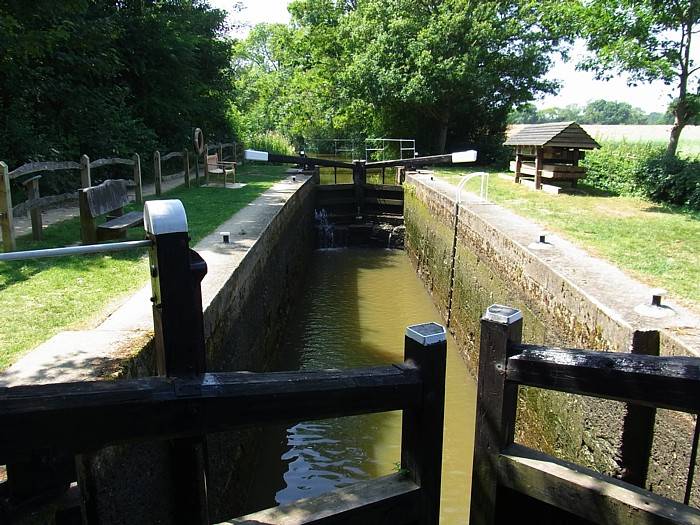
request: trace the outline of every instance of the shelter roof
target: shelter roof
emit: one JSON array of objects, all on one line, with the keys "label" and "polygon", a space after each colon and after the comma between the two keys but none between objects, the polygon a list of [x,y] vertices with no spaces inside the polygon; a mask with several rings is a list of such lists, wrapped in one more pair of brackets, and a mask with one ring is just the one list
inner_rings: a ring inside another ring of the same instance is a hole
[{"label": "shelter roof", "polygon": [[552,123],[529,125],[525,125],[508,138],[504,145],[513,146],[540,146],[570,148],[587,149],[593,149],[601,147],[580,125],[575,122],[558,122]]}]

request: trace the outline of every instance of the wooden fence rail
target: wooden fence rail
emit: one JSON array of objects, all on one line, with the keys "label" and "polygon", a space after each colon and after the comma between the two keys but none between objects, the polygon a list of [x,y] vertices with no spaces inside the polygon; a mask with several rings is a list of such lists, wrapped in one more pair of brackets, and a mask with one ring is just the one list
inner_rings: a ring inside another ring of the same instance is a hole
[{"label": "wooden fence rail", "polygon": [[[62,495],[76,477],[71,458],[112,445],[154,440],[170,441],[173,494],[161,494],[181,524],[209,524],[204,437],[208,434],[248,425],[326,418],[403,409],[401,465],[406,473],[342,489],[342,495],[320,496],[314,504],[325,506],[322,512],[308,513],[304,523],[345,522],[438,524],[439,514],[446,352],[446,330],[433,322],[406,328],[404,363],[363,369],[266,373],[206,373],[200,281],[206,273],[206,264],[188,245],[187,222],[181,202],[162,200],[146,202],[146,231],[152,243],[149,252],[157,366],[161,376],[132,380],[25,386],[0,389],[0,464],[7,463],[7,487],[0,494],[11,494],[4,507],[0,503],[0,521],[42,497]],[[99,499],[110,496],[82,480],[78,471],[78,488],[84,523],[100,523]],[[299,504],[308,510],[309,501]]]},{"label": "wooden fence rail", "polygon": [[[700,511],[652,493],[631,483],[598,474],[590,470],[513,443],[519,385],[616,400],[650,407],[697,413],[700,409],[700,358],[672,357],[554,348],[521,344],[522,316],[518,310],[494,304],[482,318],[477,400],[477,412],[470,522],[479,525],[511,522],[524,514],[545,512],[546,508],[532,502],[553,506],[552,523],[566,523],[573,516],[599,524],[618,523],[687,523],[700,524]],[[695,464],[691,459],[688,482],[690,488]],[[649,436],[640,435],[633,438],[645,441]],[[646,472],[645,467],[636,466],[637,471]],[[639,461],[640,457],[632,456],[631,461]],[[648,463],[648,455],[642,459]]]}]

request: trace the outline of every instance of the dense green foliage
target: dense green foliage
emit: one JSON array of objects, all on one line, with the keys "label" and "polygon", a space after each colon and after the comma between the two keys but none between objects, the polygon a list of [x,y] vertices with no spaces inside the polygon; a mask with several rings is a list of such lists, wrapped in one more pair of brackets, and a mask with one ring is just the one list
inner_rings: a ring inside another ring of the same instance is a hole
[{"label": "dense green foliage", "polygon": [[592,101],[583,106],[573,104],[563,107],[555,107],[539,110],[531,103],[525,104],[509,115],[509,123],[518,124],[532,124],[552,122],[573,121],[583,124],[617,125],[626,124],[632,125],[655,124],[673,124],[673,115],[653,112],[648,114],[626,102],[610,101],[601,99]]},{"label": "dense green foliage", "polygon": [[208,138],[230,136],[231,130],[227,118],[230,65],[230,44],[225,37],[225,12],[211,8],[206,0],[8,0],[0,3],[0,68],[3,78],[0,84],[0,158],[12,168],[31,160],[77,160],[83,152],[94,158],[117,155],[130,156],[137,151],[147,160],[157,147],[167,150],[189,146],[192,126],[206,130]]},{"label": "dense green foliage", "polygon": [[594,71],[599,78],[609,78],[620,72],[629,73],[631,83],[661,80],[668,85],[678,86],[670,109],[674,116],[674,126],[669,140],[668,153],[675,156],[680,135],[684,126],[691,123],[700,113],[700,86],[698,72],[690,53],[693,36],[697,35],[700,24],[700,2],[695,0],[576,0],[573,9],[580,35],[586,38],[588,49],[594,53],[579,65],[585,69]]},{"label": "dense green foliage", "polygon": [[606,142],[601,149],[587,153],[584,163],[587,170],[586,184],[621,195],[639,195],[647,197],[658,202],[664,202],[700,210],[700,159],[681,159],[667,156],[664,147],[654,143]]},{"label": "dense green foliage", "polygon": [[556,51],[562,43],[554,2],[522,0],[438,0],[416,3],[405,0],[297,0],[288,7],[292,15],[291,25],[259,25],[236,49],[236,97],[231,112],[241,135],[251,135],[273,129],[291,137],[298,147],[311,139],[338,137],[353,138],[380,136],[417,138],[421,154],[477,145],[488,156],[502,140],[506,119],[512,107],[533,99],[536,94],[552,91],[555,86],[543,78],[551,64],[549,51]]}]

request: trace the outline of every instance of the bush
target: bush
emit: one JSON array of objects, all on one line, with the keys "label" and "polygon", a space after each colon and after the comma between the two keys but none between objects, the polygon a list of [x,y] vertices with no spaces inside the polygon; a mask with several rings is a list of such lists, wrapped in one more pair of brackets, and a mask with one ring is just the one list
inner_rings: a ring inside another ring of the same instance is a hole
[{"label": "bush", "polygon": [[664,147],[658,144],[648,143],[633,143],[623,141],[603,143],[601,149],[588,152],[583,163],[587,171],[586,182],[600,189],[623,195],[644,195],[644,191],[638,182],[646,170],[646,166],[655,159],[664,158],[665,151]]},{"label": "bush", "polygon": [[622,141],[604,143],[600,149],[588,153],[583,164],[587,170],[586,182],[595,187],[620,195],[644,196],[653,200],[700,210],[700,160],[681,159],[667,156],[664,145],[652,143],[633,143]]},{"label": "bush", "polygon": [[286,137],[276,132],[269,131],[269,132],[262,134],[256,134],[252,136],[245,141],[245,147],[248,149],[252,149],[282,155],[295,155],[294,147]]}]

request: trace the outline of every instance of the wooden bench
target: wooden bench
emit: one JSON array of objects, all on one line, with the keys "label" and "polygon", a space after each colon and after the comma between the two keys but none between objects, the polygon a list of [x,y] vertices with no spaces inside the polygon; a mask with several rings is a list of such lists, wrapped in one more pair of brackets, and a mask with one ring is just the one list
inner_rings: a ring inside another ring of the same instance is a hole
[{"label": "wooden bench", "polygon": [[[129,203],[126,181],[122,180],[108,180],[99,185],[79,190],[79,200],[81,231],[81,239],[84,244],[91,244],[99,241],[126,238],[127,228],[143,226],[143,212],[135,211],[124,214],[123,207]],[[107,222],[97,225],[97,218],[103,215],[107,215]]]},{"label": "wooden bench", "polygon": [[220,160],[217,154],[206,155],[205,170],[205,183],[208,184],[210,183],[209,175],[223,175],[223,186],[226,187],[228,174],[232,173],[232,181],[235,185],[235,172],[236,162],[227,162]]}]

